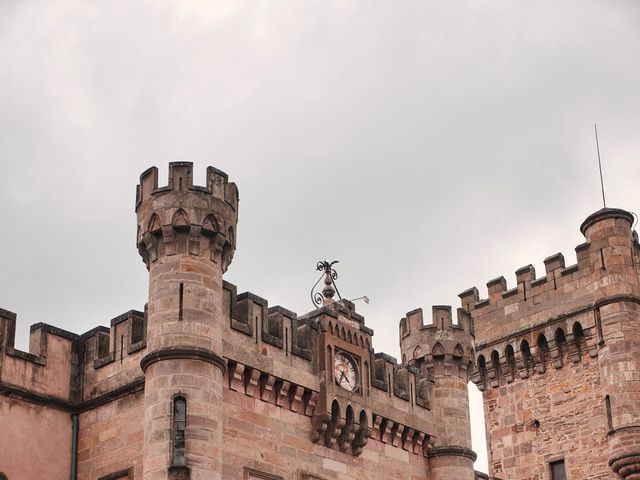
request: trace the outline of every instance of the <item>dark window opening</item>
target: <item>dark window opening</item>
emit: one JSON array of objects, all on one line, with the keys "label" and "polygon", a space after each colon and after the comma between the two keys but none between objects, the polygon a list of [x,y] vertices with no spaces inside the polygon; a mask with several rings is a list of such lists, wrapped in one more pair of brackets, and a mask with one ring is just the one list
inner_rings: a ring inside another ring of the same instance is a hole
[{"label": "dark window opening", "polygon": [[608,394],[605,398],[605,404],[607,420],[607,425],[609,430],[613,430],[613,421],[611,407],[611,402],[610,397]]},{"label": "dark window opening", "polygon": [[179,287],[179,305],[178,320],[181,321],[183,320],[183,315],[184,295],[184,284],[180,282]]},{"label": "dark window opening", "polygon": [[186,427],[186,399],[182,397],[176,397],[173,401],[173,423],[172,427],[173,459],[173,464],[178,466],[186,464],[185,455],[185,451],[186,443],[185,439]]},{"label": "dark window opening", "polygon": [[544,366],[546,366],[547,359],[550,349],[548,343],[544,334],[539,334],[537,341],[538,352],[540,363]]},{"label": "dark window opening", "polygon": [[505,354],[507,361],[507,366],[511,375],[515,378],[517,371],[517,364],[513,347],[510,345],[508,345],[505,350]]},{"label": "dark window opening", "polygon": [[551,480],[567,480],[564,460],[565,459],[553,462],[550,463],[551,476]]},{"label": "dark window opening", "polygon": [[495,375],[496,379],[500,378],[500,364],[499,353],[495,350],[494,350],[491,355],[492,366],[495,372]]},{"label": "dark window opening", "polygon": [[535,362],[534,361],[533,355],[530,349],[529,343],[525,340],[523,340],[520,346],[520,350],[522,354],[525,369],[529,370],[530,368],[534,367]]}]

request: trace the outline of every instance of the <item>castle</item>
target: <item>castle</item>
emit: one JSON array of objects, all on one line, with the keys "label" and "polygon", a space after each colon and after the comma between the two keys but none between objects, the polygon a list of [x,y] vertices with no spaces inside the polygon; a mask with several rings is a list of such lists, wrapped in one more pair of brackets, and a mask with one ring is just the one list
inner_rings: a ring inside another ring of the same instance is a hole
[{"label": "castle", "polygon": [[[29,353],[14,349],[16,314],[0,308],[0,479],[143,480],[265,479],[274,480],[387,479],[429,480],[640,479],[640,248],[630,212],[604,208],[587,218],[581,228],[587,242],[577,247],[577,265],[566,267],[561,253],[545,259],[546,275],[537,279],[532,265],[517,270],[517,287],[508,290],[503,276],[489,282],[487,300],[474,287],[460,294],[462,305],[453,321],[451,307],[435,306],[429,322],[418,308],[399,321],[402,362],[372,349],[373,332],[351,302],[337,298],[331,263],[319,262],[324,288],[316,296],[317,308],[301,316],[251,293],[240,293],[222,278],[235,254],[239,191],[223,172],[209,166],[206,186],[193,186],[192,163],[170,163],[168,185],[159,187],[156,168],[142,173],[136,194],[137,248],[149,272],[149,296],[144,311],[131,310],[111,320],[110,328],[99,326],[79,335],[42,323],[31,326]],[[467,385],[471,379],[483,393],[489,455],[489,476],[473,470]]]}]

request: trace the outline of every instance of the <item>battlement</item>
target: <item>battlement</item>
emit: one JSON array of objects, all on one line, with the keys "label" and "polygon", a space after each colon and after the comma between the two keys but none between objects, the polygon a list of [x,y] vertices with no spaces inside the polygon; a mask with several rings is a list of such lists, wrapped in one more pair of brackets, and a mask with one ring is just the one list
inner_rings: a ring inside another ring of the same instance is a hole
[{"label": "battlement", "polygon": [[535,268],[530,264],[515,270],[516,287],[509,288],[504,275],[490,280],[486,284],[488,296],[482,300],[479,296],[479,290],[475,287],[469,288],[458,295],[461,300],[462,308],[468,311],[478,310],[498,302],[509,303],[509,304],[533,299],[541,291],[548,291],[548,282],[552,286],[554,291],[558,291],[559,288],[572,280],[571,274],[584,270],[592,271],[589,254],[590,244],[584,243],[575,247],[578,263],[566,267],[563,253],[557,253],[544,259],[545,275],[537,278]]},{"label": "battlement", "polygon": [[30,330],[29,351],[25,352],[14,348],[16,319],[15,313],[0,308],[0,389],[4,394],[19,396],[25,394],[34,398],[51,399],[52,404],[59,408],[64,408],[77,397],[78,384],[74,379],[78,364],[78,351],[77,344],[79,336],[67,331],[41,323],[33,325]]},{"label": "battlement", "polygon": [[158,170],[155,166],[148,169],[141,174],[139,183],[136,190],[136,213],[141,203],[153,197],[172,192],[184,195],[187,191],[207,194],[224,201],[237,211],[239,196],[235,183],[228,182],[228,174],[211,166],[207,167],[206,186],[198,186],[193,184],[193,162],[170,162],[169,167],[168,182],[166,186],[158,187]]},{"label": "battlement", "polygon": [[99,402],[102,395],[114,396],[114,391],[121,390],[134,383],[140,384],[142,374],[139,367],[140,357],[146,346],[145,318],[143,313],[133,310],[112,319],[110,328],[98,326],[81,335],[76,334],[45,323],[31,324],[28,353],[14,348],[16,314],[0,309],[0,389],[10,395],[26,398],[37,403],[47,403],[64,410],[82,410],[87,405]]},{"label": "battlement", "polygon": [[597,296],[617,294],[638,294],[637,287],[633,282],[621,282],[603,289],[598,286],[611,282],[603,279],[610,275],[632,275],[640,261],[640,246],[636,232],[631,230],[633,215],[620,209],[602,209],[587,218],[580,228],[588,241],[575,247],[577,263],[566,267],[563,253],[557,253],[544,259],[545,275],[538,277],[532,264],[515,270],[516,284],[510,289],[503,275],[487,282],[487,298],[480,298],[478,288],[472,287],[459,294],[462,308],[473,315],[479,349],[486,343],[561,316],[593,304]]},{"label": "battlement", "polygon": [[461,308],[457,308],[457,325],[452,322],[452,310],[450,306],[437,305],[432,307],[432,324],[424,324],[423,310],[419,308],[408,312],[400,322],[400,345],[402,357],[402,363],[412,368],[421,369],[433,375],[451,375],[466,379],[470,373],[471,364],[475,356],[473,346],[474,329],[472,319],[469,313]]},{"label": "battlement", "polygon": [[622,298],[640,302],[640,279],[637,268],[640,261],[640,246],[636,232],[632,231],[633,215],[621,209],[602,209],[589,216],[579,228],[587,241],[575,247],[577,262],[566,267],[564,257],[560,252],[544,259],[545,275],[538,278],[532,264],[515,270],[516,285],[509,289],[505,278],[501,276],[487,282],[487,298],[481,299],[477,288],[473,287],[459,294],[463,308],[473,317],[476,334],[477,359],[472,379],[481,389],[500,386],[520,378],[527,378],[535,373],[541,374],[551,367],[558,369],[567,363],[579,363],[587,353],[591,358],[598,357],[598,346],[602,341],[602,327],[599,322],[601,307]]},{"label": "battlement", "polygon": [[444,305],[436,305],[432,307],[432,321],[429,325],[424,323],[423,308],[417,308],[407,313],[405,317],[400,320],[400,339],[411,332],[415,332],[423,329],[450,330],[463,330],[473,335],[473,327],[470,315],[463,309],[457,309],[457,324],[454,324],[452,318],[452,307]]},{"label": "battlement", "polygon": [[[314,372],[313,355],[320,334],[329,333],[356,347],[363,347],[369,352],[368,357],[363,359],[363,365],[367,373],[370,395],[378,403],[377,413],[381,415],[392,415],[393,409],[410,413],[414,405],[430,409],[432,390],[429,385],[432,380],[418,371],[400,363],[394,357],[382,352],[375,352],[371,345],[372,330],[364,324],[364,318],[356,312],[353,303],[342,300],[322,307],[303,315],[298,314],[280,306],[269,307],[268,300],[250,292],[236,293],[235,285],[224,281],[224,308],[229,316],[230,334],[224,343],[225,357],[235,364],[241,364],[258,372],[276,373],[285,381],[315,391],[319,390],[318,378]],[[340,316],[351,324],[338,328],[336,321]]]},{"label": "battlement", "polygon": [[158,171],[156,167],[150,168],[141,175],[136,194],[136,210],[138,223],[136,243],[140,254],[148,268],[160,257],[182,254],[205,258],[219,264],[223,272],[228,268],[235,252],[239,194],[236,185],[228,180],[228,176],[223,172],[212,167],[207,167],[207,186],[193,186],[192,162],[174,162],[169,164],[169,180],[167,186],[158,187]]}]

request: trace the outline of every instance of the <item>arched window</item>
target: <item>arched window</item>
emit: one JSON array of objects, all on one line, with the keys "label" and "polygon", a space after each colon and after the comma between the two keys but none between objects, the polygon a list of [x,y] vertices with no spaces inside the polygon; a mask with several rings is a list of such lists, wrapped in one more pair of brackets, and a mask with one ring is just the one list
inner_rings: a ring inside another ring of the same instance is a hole
[{"label": "arched window", "polygon": [[558,328],[555,333],[555,341],[557,350],[557,354],[560,362],[564,361],[563,355],[566,353],[566,337],[563,328]]},{"label": "arched window", "polygon": [[186,439],[186,412],[187,402],[185,398],[181,396],[176,396],[173,400],[172,425],[173,465],[185,465],[186,463],[185,455]]},{"label": "arched window", "polygon": [[520,351],[522,355],[523,361],[526,369],[532,368],[534,366],[534,362],[533,357],[529,344],[527,340],[522,340],[520,347]]},{"label": "arched window", "polygon": [[[573,335],[576,349],[579,355],[581,353],[584,340],[584,331],[581,324],[577,321],[573,324],[572,331]],[[601,339],[600,330],[598,334]]]},{"label": "arched window", "polygon": [[544,334],[540,334],[537,339],[538,354],[540,361],[543,366],[546,366],[547,356],[549,352],[549,348],[548,343]]},{"label": "arched window", "polygon": [[486,361],[484,356],[480,355],[477,360],[477,365],[481,380],[481,381],[484,385],[486,381],[487,372],[486,367]]},{"label": "arched window", "polygon": [[517,371],[517,367],[515,355],[513,347],[510,345],[508,345],[505,350],[505,356],[507,360],[507,364],[510,372],[513,377],[515,377]]},{"label": "arched window", "polygon": [[495,349],[491,354],[491,358],[492,366],[495,372],[495,376],[497,380],[501,377],[500,364],[499,354]]}]

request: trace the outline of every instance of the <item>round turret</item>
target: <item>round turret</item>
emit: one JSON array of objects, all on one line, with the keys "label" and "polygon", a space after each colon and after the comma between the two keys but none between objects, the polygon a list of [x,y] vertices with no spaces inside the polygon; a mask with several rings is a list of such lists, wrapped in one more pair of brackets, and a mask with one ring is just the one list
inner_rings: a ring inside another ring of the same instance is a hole
[{"label": "round turret", "polygon": [[640,281],[637,266],[640,249],[636,234],[632,230],[634,219],[633,214],[620,209],[604,208],[589,216],[581,226],[581,230],[590,246],[590,262],[592,266],[596,327],[599,338],[598,360],[603,387],[602,407],[605,411],[608,425],[609,464],[614,472],[624,479],[640,478]]},{"label": "round turret", "polygon": [[207,168],[207,187],[193,186],[192,162],[172,162],[169,167],[169,185],[158,189],[157,167],[153,167],[144,172],[141,176],[137,191],[136,209],[138,226],[137,235],[137,247],[148,269],[159,258],[180,254],[185,254],[207,258],[220,266],[222,273],[226,271],[232,260],[235,249],[235,235],[238,213],[238,191],[235,183],[229,183],[225,173],[212,167]]},{"label": "round turret", "polygon": [[410,311],[400,323],[400,344],[403,362],[409,366],[432,378],[431,406],[436,418],[447,419],[438,424],[439,430],[435,432],[436,441],[429,453],[432,480],[458,479],[465,480],[474,480],[473,464],[477,455],[471,450],[471,436],[468,392],[467,387],[474,357],[472,319],[464,309],[458,309],[458,325],[452,323],[451,306],[433,306],[433,321],[432,325],[425,325],[421,309]]},{"label": "round turret", "polygon": [[137,247],[149,271],[149,293],[147,327],[147,353],[140,362],[145,375],[145,410],[143,468],[143,480],[165,480],[169,478],[222,479],[221,447],[223,422],[221,418],[223,378],[226,363],[222,356],[222,342],[225,317],[222,307],[222,277],[234,255],[238,205],[238,192],[235,184],[228,182],[226,174],[211,167],[207,169],[207,187],[193,186],[192,163],[180,162],[169,164],[169,185],[159,188],[155,166],[143,173],[137,189]]}]

